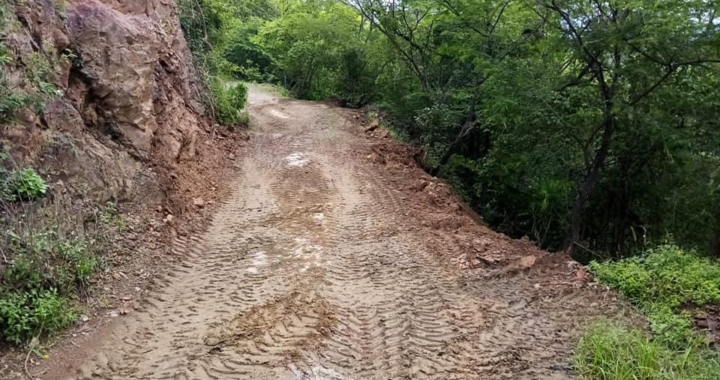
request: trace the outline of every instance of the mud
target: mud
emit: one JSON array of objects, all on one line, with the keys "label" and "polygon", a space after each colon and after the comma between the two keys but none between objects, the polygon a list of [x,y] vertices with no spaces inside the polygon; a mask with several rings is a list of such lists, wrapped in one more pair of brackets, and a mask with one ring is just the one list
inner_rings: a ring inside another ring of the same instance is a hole
[{"label": "mud", "polygon": [[[466,265],[482,252],[545,255],[527,242],[515,242],[484,229],[474,249],[463,242],[470,230],[460,209],[441,216],[441,207],[455,207],[451,193],[436,181],[422,185],[404,182],[398,171],[412,171],[411,178],[424,178],[419,169],[387,157],[378,165],[375,140],[364,136],[358,122],[345,111],[326,105],[278,98],[257,88],[250,89],[251,143],[238,154],[240,169],[232,185],[232,194],[220,205],[207,232],[191,237],[179,237],[173,247],[175,254],[185,257],[130,314],[121,318],[93,343],[65,355],[69,359],[46,372],[44,379],[420,379],[574,379],[570,364],[571,353],[582,326],[602,310],[614,310],[612,297],[598,297],[598,290],[576,287],[562,261],[534,271],[529,268],[499,272],[480,263]],[[568,286],[548,284],[569,275]]]}]

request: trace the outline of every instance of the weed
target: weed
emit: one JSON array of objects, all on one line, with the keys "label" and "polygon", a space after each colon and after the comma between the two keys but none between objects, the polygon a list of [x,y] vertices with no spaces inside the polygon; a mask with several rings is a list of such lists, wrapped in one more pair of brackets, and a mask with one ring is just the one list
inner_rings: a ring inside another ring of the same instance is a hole
[{"label": "weed", "polygon": [[5,287],[28,291],[43,288],[47,289],[52,288],[57,289],[63,294],[69,294],[80,287],[87,286],[90,276],[95,270],[97,266],[97,260],[92,256],[88,246],[93,244],[82,237],[64,237],[54,230],[37,231],[16,233],[9,230],[10,242],[8,246],[13,258],[5,273]]},{"label": "weed", "polygon": [[709,349],[707,340],[693,330],[694,322],[689,314],[682,309],[690,304],[700,306],[720,302],[720,263],[701,257],[695,251],[687,251],[673,245],[663,245],[649,251],[644,255],[613,262],[591,263],[590,270],[601,280],[620,292],[632,302],[638,305],[647,315],[652,336],[648,337],[640,330],[604,323],[591,328],[579,344],[575,360],[577,369],[585,378],[594,380],[657,379],[699,380],[720,378],[720,366],[717,355]]},{"label": "weed", "polygon": [[[104,243],[103,230],[92,230],[89,225],[85,226],[77,209],[64,208],[49,201],[26,203],[21,202],[4,205],[2,222],[5,233],[0,236],[0,245],[5,263],[0,270],[0,340],[21,345],[36,336],[50,336],[73,321],[76,313],[70,305],[74,294],[87,288],[92,275],[100,265],[100,259],[96,254],[101,251]],[[68,215],[78,217],[71,220]],[[84,232],[78,232],[84,227]]]},{"label": "weed", "polygon": [[20,345],[26,343],[36,336],[46,335],[64,328],[74,321],[76,316],[75,310],[70,306],[67,298],[58,294],[55,289],[39,290],[34,290],[26,292],[16,292],[4,291],[0,290],[0,338],[8,342]]},{"label": "weed", "polygon": [[210,89],[215,99],[217,118],[220,123],[224,125],[233,125],[240,122],[240,112],[244,109],[247,97],[247,87],[242,83],[234,83],[230,85],[218,77],[214,77],[211,82]]},{"label": "weed", "polygon": [[112,302],[108,295],[104,294],[102,294],[98,299],[98,303],[99,307],[104,309],[108,309],[112,308]]},{"label": "weed", "polygon": [[50,98],[62,95],[62,93],[55,85],[50,82],[50,79],[53,73],[53,63],[41,53],[33,52],[27,59],[27,65],[26,76],[35,89],[39,91],[43,95]]},{"label": "weed", "polygon": [[601,280],[617,290],[634,302],[644,307],[655,305],[660,305],[675,309],[683,305],[692,304],[700,306],[715,303],[720,303],[720,264],[710,259],[701,257],[695,251],[686,251],[674,245],[663,245],[648,251],[646,255],[613,262],[598,263],[593,261],[590,266],[591,271]]},{"label": "weed", "polygon": [[717,354],[709,350],[703,345],[690,345],[681,350],[672,350],[661,343],[648,337],[639,329],[606,322],[601,322],[592,326],[581,340],[574,356],[575,367],[582,378],[592,380],[712,380],[720,378],[720,365]]},{"label": "weed", "polygon": [[42,177],[32,168],[26,168],[21,170],[16,170],[4,176],[0,175],[0,194],[5,201],[28,200],[36,199],[41,197],[48,191],[48,186]]},{"label": "weed", "polygon": [[100,210],[100,222],[105,226],[114,228],[121,232],[125,230],[127,226],[120,214],[117,203],[113,202],[107,202],[105,206]]}]

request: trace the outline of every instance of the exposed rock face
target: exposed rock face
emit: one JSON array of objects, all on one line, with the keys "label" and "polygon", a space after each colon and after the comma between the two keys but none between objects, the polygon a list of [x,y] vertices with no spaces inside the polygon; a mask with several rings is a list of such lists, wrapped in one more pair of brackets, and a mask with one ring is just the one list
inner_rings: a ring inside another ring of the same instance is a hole
[{"label": "exposed rock face", "polygon": [[153,112],[153,106],[154,66],[158,61],[159,43],[154,26],[148,18],[139,16],[126,16],[96,1],[89,0],[76,4],[68,14],[68,26],[73,43],[82,59],[83,65],[81,71],[91,85],[92,97],[98,99],[98,107],[104,111],[103,122],[109,124],[112,130],[120,136],[122,141],[134,149],[143,157],[148,157],[151,148],[153,137],[158,127]]},{"label": "exposed rock face", "polygon": [[[29,162],[43,157],[50,169],[61,167],[65,184],[80,180],[89,187],[88,196],[100,201],[111,199],[159,198],[170,189],[180,189],[173,181],[173,172],[184,162],[197,162],[203,155],[199,148],[212,149],[198,142],[205,126],[204,109],[199,101],[201,90],[196,81],[189,51],[181,30],[175,2],[171,0],[84,0],[72,2],[62,16],[52,0],[38,0],[15,4],[13,10],[22,28],[8,37],[8,45],[15,51],[17,64],[10,69],[9,77],[20,89],[27,65],[23,58],[35,53],[41,54],[53,63],[52,83],[65,95],[48,103],[41,115],[29,114],[14,125],[8,126],[0,137],[0,144],[8,144]],[[74,63],[60,56],[69,52],[77,56]]]},{"label": "exposed rock face", "polygon": [[191,158],[195,155],[195,144],[198,120],[187,108],[190,92],[188,66],[183,62],[187,48],[176,20],[174,2],[144,1],[108,1],[108,5],[92,0],[86,0],[74,5],[68,15],[68,25],[72,42],[83,60],[82,72],[89,83],[92,98],[99,99],[98,107],[102,110],[102,122],[118,135],[123,143],[133,148],[140,157],[147,158],[156,142],[168,149],[159,151],[165,160],[179,159],[181,155]]}]

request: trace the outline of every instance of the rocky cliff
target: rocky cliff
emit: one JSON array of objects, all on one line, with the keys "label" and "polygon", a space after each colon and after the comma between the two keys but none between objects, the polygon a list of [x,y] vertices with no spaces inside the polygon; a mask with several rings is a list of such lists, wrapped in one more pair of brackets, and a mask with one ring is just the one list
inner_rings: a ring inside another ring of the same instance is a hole
[{"label": "rocky cliff", "polygon": [[82,0],[73,2],[58,0],[35,0],[5,4],[2,37],[10,58],[2,68],[5,81],[14,94],[40,100],[35,107],[25,106],[3,124],[0,139],[15,161],[36,166],[55,182],[67,186],[100,203],[111,199],[163,203],[172,192],[182,197],[192,196],[194,182],[214,165],[223,153],[211,141],[209,120],[200,101],[202,90],[195,76],[190,54],[180,26],[175,2],[170,0]]}]

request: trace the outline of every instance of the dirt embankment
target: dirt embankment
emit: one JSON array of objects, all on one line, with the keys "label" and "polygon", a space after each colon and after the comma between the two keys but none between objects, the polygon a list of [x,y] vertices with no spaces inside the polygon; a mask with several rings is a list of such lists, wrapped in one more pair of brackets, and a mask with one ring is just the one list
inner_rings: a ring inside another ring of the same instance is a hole
[{"label": "dirt embankment", "polygon": [[[32,84],[40,79],[54,86],[59,95],[47,100],[40,110],[25,109],[17,121],[3,127],[2,143],[19,163],[37,166],[57,184],[83,189],[83,195],[101,203],[110,200],[169,206],[176,215],[186,210],[198,189],[199,179],[208,176],[210,169],[219,166],[227,154],[217,139],[201,101],[203,90],[197,80],[186,43],[180,27],[175,2],[156,0],[84,0],[64,3],[66,8],[61,8],[53,0],[37,0],[8,5],[10,22],[5,40],[14,60],[6,66],[11,85],[18,93],[39,92]],[[26,79],[36,75],[38,60],[50,71],[40,78]]]}]

